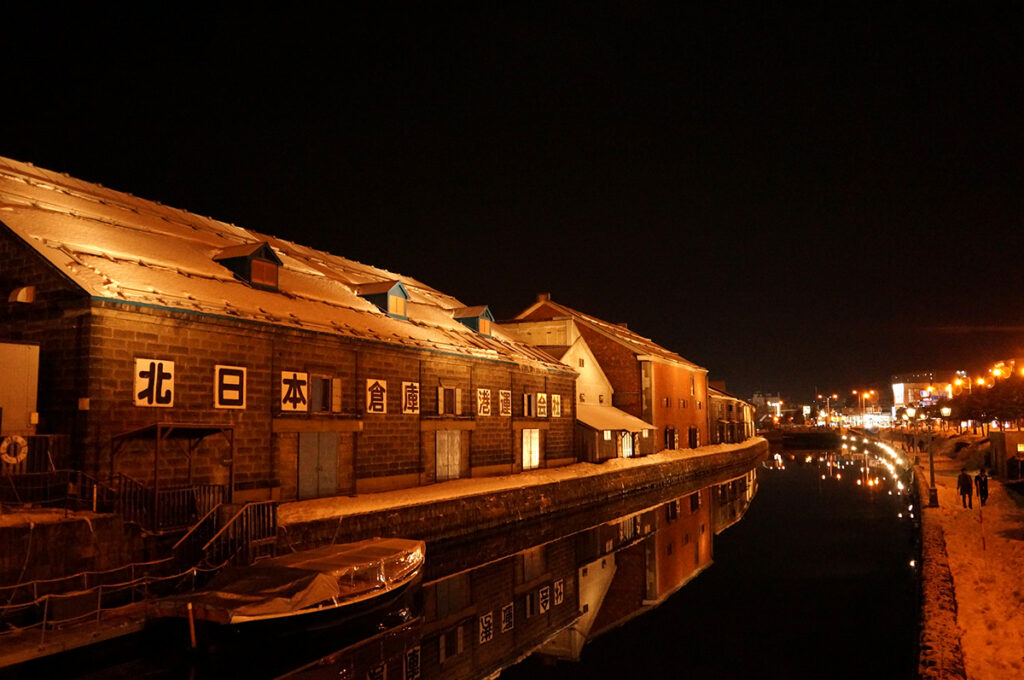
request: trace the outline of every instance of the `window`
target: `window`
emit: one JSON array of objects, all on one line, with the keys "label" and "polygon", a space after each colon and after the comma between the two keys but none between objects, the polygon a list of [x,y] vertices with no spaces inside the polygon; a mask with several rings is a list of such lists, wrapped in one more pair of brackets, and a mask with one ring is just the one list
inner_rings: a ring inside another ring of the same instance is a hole
[{"label": "window", "polygon": [[579,401],[582,403],[586,402],[585,401],[585,395],[584,393],[580,393],[579,396]]},{"label": "window", "polygon": [[523,413],[524,417],[537,417],[537,395],[532,393],[525,393],[523,396]]},{"label": "window", "polygon": [[690,375],[690,390],[691,396],[695,396],[695,379],[693,375]]},{"label": "window", "polygon": [[275,263],[254,259],[251,262],[251,283],[277,289],[278,285],[278,267]]},{"label": "window", "polygon": [[691,513],[697,511],[701,506],[701,498],[699,492],[696,492],[690,495],[690,509]]},{"label": "window", "polygon": [[437,411],[438,415],[450,414],[451,415],[462,415],[461,395],[463,391],[459,388],[439,386],[437,391],[438,407]]},{"label": "window", "polygon": [[456,656],[464,651],[464,640],[463,625],[461,624],[454,629],[442,634],[439,638],[440,644],[440,662],[443,663],[447,659]]},{"label": "window", "polygon": [[668,521],[672,521],[678,518],[679,512],[679,503],[677,499],[666,504],[666,516]]},{"label": "window", "polygon": [[522,579],[521,583],[529,583],[543,576],[547,570],[546,550],[544,546],[539,546],[526,550],[522,554],[523,566]]},{"label": "window", "polygon": [[605,402],[605,395],[603,394],[599,394],[599,403],[602,404]]},{"label": "window", "polygon": [[669,408],[671,407],[671,398],[669,397],[665,397],[662,399],[662,403],[664,407]]},{"label": "window", "polygon": [[604,430],[603,433],[603,437],[605,441],[611,441],[612,437],[612,432],[609,430]]},{"label": "window", "polygon": [[[335,381],[325,376],[312,376],[309,381],[309,413],[328,413],[341,411],[341,397],[340,380]],[[335,391],[334,386],[335,382],[339,383],[337,393],[338,405],[335,409]]]},{"label": "window", "polygon": [[581,368],[585,366],[585,362],[584,358],[579,358],[578,363]]},{"label": "window", "polygon": [[522,461],[524,470],[538,468],[539,464],[540,448],[539,444],[540,436],[540,429],[524,429],[522,432]]},{"label": "window", "polygon": [[679,398],[679,407],[682,408],[686,408],[687,406],[687,400],[683,398]]},{"label": "window", "polygon": [[491,321],[486,318],[480,318],[478,324],[479,322],[479,333],[483,335],[491,335]]},{"label": "window", "polygon": [[395,295],[388,295],[388,314],[400,317],[406,317],[406,299]]}]

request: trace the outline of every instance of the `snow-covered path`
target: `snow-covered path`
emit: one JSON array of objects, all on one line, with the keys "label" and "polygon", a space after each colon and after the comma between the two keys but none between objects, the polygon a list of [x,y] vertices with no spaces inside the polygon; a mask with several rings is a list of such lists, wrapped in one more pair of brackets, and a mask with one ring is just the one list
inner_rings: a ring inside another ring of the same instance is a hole
[{"label": "snow-covered path", "polygon": [[[956,480],[962,463],[942,456],[935,456],[936,480],[940,508],[929,512],[940,521],[944,531],[949,564],[956,593],[957,613],[967,675],[970,680],[1001,680],[1024,677],[1024,510],[1021,497],[1008,490],[996,480],[990,480],[990,498],[983,509],[976,494],[973,509],[964,509],[956,489]],[[927,475],[927,459],[923,456],[923,474]],[[972,478],[978,471],[969,469]]]}]

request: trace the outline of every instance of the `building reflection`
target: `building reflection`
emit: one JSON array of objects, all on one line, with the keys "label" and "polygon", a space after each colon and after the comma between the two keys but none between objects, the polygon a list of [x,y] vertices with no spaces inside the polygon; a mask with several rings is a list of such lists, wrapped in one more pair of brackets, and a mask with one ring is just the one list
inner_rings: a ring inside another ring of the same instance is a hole
[{"label": "building reflection", "polygon": [[[486,562],[486,550],[476,554],[479,563],[448,574],[429,573],[422,587],[420,607],[414,618],[294,671],[286,677],[391,680],[443,679],[448,680],[478,680],[497,677],[500,671],[533,654],[561,660],[579,660],[586,643],[658,606],[713,563],[713,536],[740,521],[756,492],[756,470],[742,476],[663,501],[650,508]],[[445,558],[443,546],[434,559],[458,569],[464,560]]]}]

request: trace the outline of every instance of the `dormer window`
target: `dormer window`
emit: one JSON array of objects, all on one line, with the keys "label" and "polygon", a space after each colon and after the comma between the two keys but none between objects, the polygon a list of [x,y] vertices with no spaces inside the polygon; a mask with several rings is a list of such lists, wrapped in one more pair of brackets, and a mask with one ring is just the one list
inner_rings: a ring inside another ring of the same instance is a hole
[{"label": "dormer window", "polygon": [[233,272],[236,277],[248,283],[255,288],[274,291],[278,291],[278,272],[282,262],[267,242],[251,244],[244,244],[223,249],[215,256],[214,260]]},{"label": "dormer window", "polygon": [[411,298],[404,286],[399,280],[393,280],[382,282],[363,284],[356,287],[356,293],[375,305],[382,311],[394,318],[407,320],[407,301]]},{"label": "dormer window", "polygon": [[485,304],[481,306],[467,307],[453,310],[453,318],[467,327],[485,336],[490,336],[492,331],[492,325],[494,321],[493,315]]}]

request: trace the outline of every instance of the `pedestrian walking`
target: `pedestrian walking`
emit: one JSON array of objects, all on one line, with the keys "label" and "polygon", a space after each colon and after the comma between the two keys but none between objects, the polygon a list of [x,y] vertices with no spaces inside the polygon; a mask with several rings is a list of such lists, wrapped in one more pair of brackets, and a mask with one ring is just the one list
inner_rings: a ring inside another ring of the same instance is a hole
[{"label": "pedestrian walking", "polygon": [[986,468],[982,467],[979,473],[975,477],[974,482],[979,498],[981,506],[985,506],[988,496],[988,483],[989,479]]},{"label": "pedestrian walking", "polygon": [[973,508],[973,486],[971,478],[964,467],[963,467],[957,481],[957,488],[958,492],[961,496],[964,508]]}]

